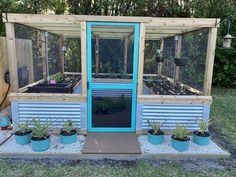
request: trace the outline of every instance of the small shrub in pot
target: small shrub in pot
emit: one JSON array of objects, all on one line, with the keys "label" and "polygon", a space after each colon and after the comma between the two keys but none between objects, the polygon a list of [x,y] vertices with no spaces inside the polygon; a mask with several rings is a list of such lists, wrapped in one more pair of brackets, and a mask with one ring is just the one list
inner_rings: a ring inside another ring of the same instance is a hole
[{"label": "small shrub in pot", "polygon": [[208,145],[210,142],[211,136],[209,132],[207,131],[208,127],[212,124],[213,119],[208,120],[210,121],[205,120],[201,120],[197,121],[198,127],[199,127],[199,131],[194,131],[193,134],[193,142],[197,144],[202,146],[204,145]]},{"label": "small shrub in pot", "polygon": [[44,124],[41,124],[39,119],[33,119],[34,126],[32,130],[31,146],[33,151],[38,152],[46,151],[50,146],[50,136],[48,132],[49,128],[49,124],[50,125],[48,121],[45,121]]},{"label": "small shrub in pot", "polygon": [[148,130],[148,140],[150,143],[155,145],[162,144],[164,140],[164,132],[160,129],[163,123],[162,124],[157,122],[149,122],[151,121],[148,122],[151,127],[152,128]]},{"label": "small shrub in pot", "polygon": [[175,149],[180,152],[187,151],[189,148],[190,137],[188,136],[190,132],[188,131],[187,126],[181,125],[179,124],[178,123],[172,131],[171,142],[172,147]]},{"label": "small shrub in pot", "polygon": [[17,124],[18,130],[14,133],[15,135],[15,139],[16,143],[22,145],[26,145],[30,143],[31,141],[32,131],[29,127],[29,126],[28,122],[23,123],[19,123],[19,124],[15,122],[16,126]]},{"label": "small shrub in pot", "polygon": [[65,122],[62,129],[61,128],[60,135],[60,140],[62,144],[71,144],[75,142],[76,142],[77,138],[77,132],[73,125],[72,121],[69,120]]}]

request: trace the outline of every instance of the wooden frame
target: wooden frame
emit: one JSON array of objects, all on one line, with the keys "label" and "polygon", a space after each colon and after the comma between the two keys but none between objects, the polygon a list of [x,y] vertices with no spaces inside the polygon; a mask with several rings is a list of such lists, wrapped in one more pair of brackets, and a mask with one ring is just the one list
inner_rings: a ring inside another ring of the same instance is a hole
[{"label": "wooden frame", "polygon": [[217,34],[217,28],[211,28],[210,27],[208,36],[207,53],[206,58],[205,71],[204,86],[203,91],[205,95],[210,95],[211,93],[212,78],[213,74],[214,59],[215,55],[216,40]]},{"label": "wooden frame", "polygon": [[137,95],[142,95],[143,85],[143,76],[144,62],[144,58],[145,42],[145,27],[144,23],[140,23],[140,28],[139,45],[139,55],[138,60],[139,58],[138,65],[138,84]]},{"label": "wooden frame", "polygon": [[[38,29],[59,34],[69,35],[73,37],[81,37],[81,64],[82,86],[82,95],[87,97],[87,70],[86,51],[87,53],[86,45],[86,21],[91,21],[98,22],[102,21],[113,22],[136,22],[140,23],[139,50],[138,82],[138,89],[137,94],[142,95],[144,57],[145,39],[152,39],[150,40],[163,39],[170,36],[178,35],[203,28],[209,28],[209,32],[207,54],[206,61],[204,85],[204,95],[210,95],[214,60],[214,55],[216,39],[217,29],[219,25],[219,19],[214,19],[206,18],[202,19],[198,18],[165,18],[143,17],[125,17],[103,16],[69,15],[49,15],[27,14],[11,14],[3,13],[3,20],[6,24],[7,42],[7,47],[9,62],[9,68],[11,76],[11,88],[13,92],[18,92],[18,79],[16,55],[14,27],[14,23],[18,23]],[[42,49],[43,71],[43,78],[46,79],[45,50],[45,38],[42,30]],[[107,38],[118,38],[125,35],[129,29],[117,29],[112,35]],[[97,34],[107,32],[103,29],[97,29]],[[176,70],[176,75],[175,79],[178,80],[178,67]],[[128,55],[124,51],[124,56]],[[119,32],[118,36],[115,32]],[[179,50],[182,48],[178,46]]]}]

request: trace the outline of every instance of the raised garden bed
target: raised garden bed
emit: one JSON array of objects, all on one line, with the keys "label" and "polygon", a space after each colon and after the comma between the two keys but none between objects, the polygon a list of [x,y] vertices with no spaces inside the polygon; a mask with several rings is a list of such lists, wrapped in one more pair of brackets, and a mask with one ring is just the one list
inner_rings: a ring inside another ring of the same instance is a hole
[{"label": "raised garden bed", "polygon": [[62,80],[56,83],[57,84],[53,84],[46,82],[40,83],[36,85],[28,87],[28,90],[25,92],[32,93],[73,93],[73,89],[78,82],[79,82],[80,78],[80,76],[68,75],[64,75]]},{"label": "raised garden bed", "polygon": [[161,77],[155,76],[156,77],[147,78],[149,77],[144,78],[145,85],[155,94],[160,95],[196,95],[198,94],[194,93],[186,88],[179,84],[177,84],[166,79]]}]

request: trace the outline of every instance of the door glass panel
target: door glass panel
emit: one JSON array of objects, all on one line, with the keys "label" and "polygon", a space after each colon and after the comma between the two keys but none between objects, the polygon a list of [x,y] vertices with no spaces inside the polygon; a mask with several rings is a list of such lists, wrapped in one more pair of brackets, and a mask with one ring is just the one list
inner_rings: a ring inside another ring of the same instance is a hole
[{"label": "door glass panel", "polygon": [[132,93],[132,90],[124,90],[120,89],[112,90],[104,89],[102,90],[93,90],[92,95],[92,127],[124,127],[128,128],[131,127],[131,119],[132,101],[131,97]]}]

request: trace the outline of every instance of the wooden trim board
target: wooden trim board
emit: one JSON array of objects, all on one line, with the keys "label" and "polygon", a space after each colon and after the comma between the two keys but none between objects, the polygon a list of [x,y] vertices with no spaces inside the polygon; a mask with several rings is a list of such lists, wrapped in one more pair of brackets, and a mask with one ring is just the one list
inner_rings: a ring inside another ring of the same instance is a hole
[{"label": "wooden trim board", "polygon": [[212,97],[210,96],[188,96],[170,95],[138,95],[137,98],[137,103],[165,103],[182,104],[186,104],[184,103],[191,104],[211,104],[212,102]]},{"label": "wooden trim board", "polygon": [[83,96],[80,94],[63,94],[57,93],[59,94],[45,93],[15,93],[11,92],[9,96],[10,101],[27,101],[36,102],[40,101],[53,102],[87,102],[87,97]]}]

